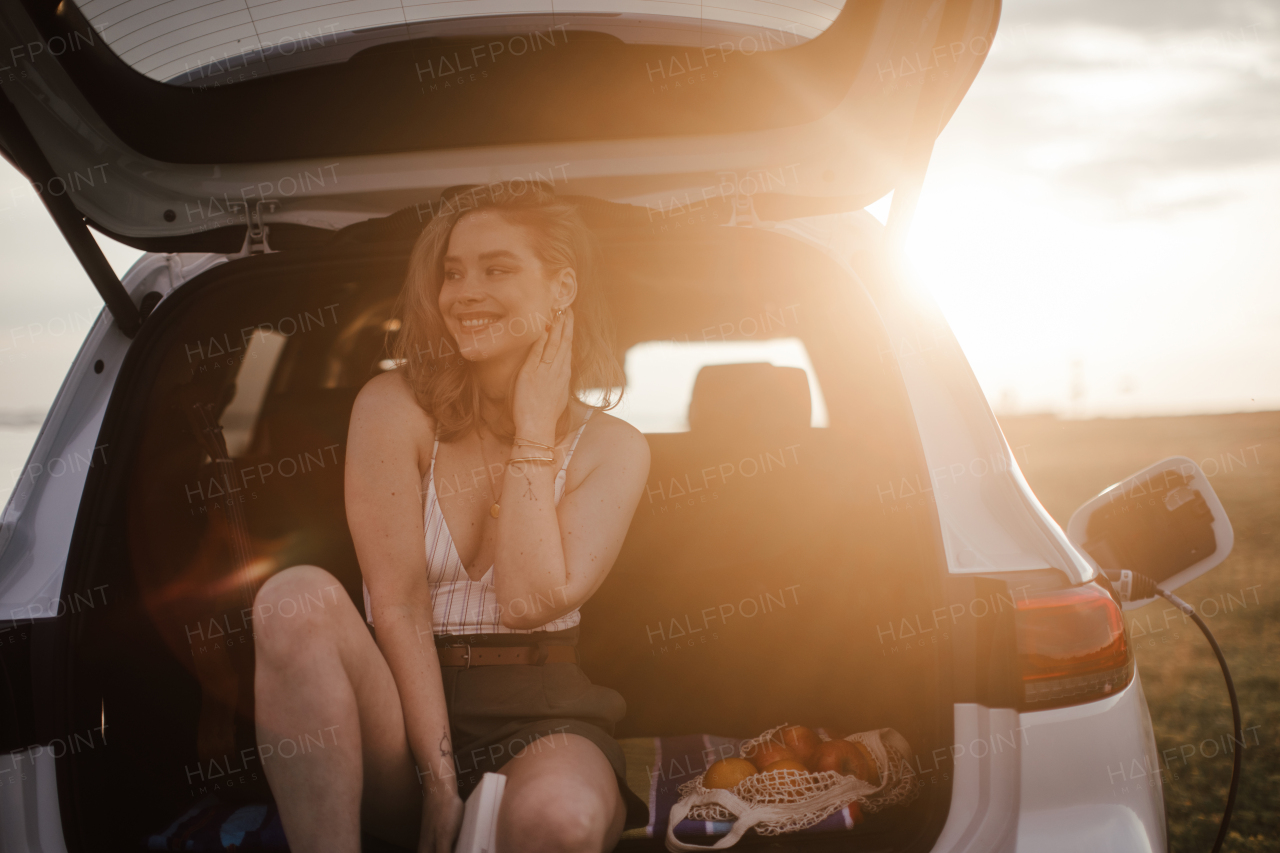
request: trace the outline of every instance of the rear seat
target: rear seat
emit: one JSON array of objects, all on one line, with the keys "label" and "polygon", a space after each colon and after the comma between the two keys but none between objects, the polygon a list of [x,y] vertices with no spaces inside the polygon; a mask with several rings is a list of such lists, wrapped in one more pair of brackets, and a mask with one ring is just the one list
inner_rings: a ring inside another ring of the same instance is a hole
[{"label": "rear seat", "polygon": [[808,386],[803,370],[765,365],[741,364],[704,367],[695,385],[688,433],[648,436],[652,451],[651,473],[622,551],[609,577],[582,610],[581,663],[591,679],[621,692],[629,705],[618,736],[669,736],[707,732],[745,738],[786,721],[844,733],[894,725],[915,745],[928,741],[929,703],[907,699],[933,681],[930,656],[886,658],[877,644],[876,621],[919,609],[913,552],[921,550],[915,518],[887,518],[876,503],[876,487],[898,463],[882,455],[902,439],[885,433],[894,425],[873,412],[858,422],[811,428]]},{"label": "rear seat", "polygon": [[[646,489],[617,563],[597,594],[583,608],[582,664],[592,678],[622,692],[630,707],[621,729],[626,736],[709,732],[746,737],[785,720],[838,728],[845,723],[819,700],[822,667],[793,660],[799,642],[824,639],[813,633],[826,616],[821,599],[832,592],[832,552],[837,465],[829,464],[830,430],[810,428],[811,401],[805,371],[763,364],[704,366],[695,383],[688,433],[649,436],[653,459]],[[809,653],[820,658],[833,637],[829,636]]]},{"label": "rear seat", "polygon": [[637,544],[644,542],[650,559],[678,559],[705,569],[779,551],[790,537],[781,535],[802,496],[795,489],[802,488],[814,434],[809,425],[811,408],[807,377],[803,370],[763,364],[728,364],[703,367],[697,376],[689,413],[689,433],[649,435],[653,463],[632,529]]}]

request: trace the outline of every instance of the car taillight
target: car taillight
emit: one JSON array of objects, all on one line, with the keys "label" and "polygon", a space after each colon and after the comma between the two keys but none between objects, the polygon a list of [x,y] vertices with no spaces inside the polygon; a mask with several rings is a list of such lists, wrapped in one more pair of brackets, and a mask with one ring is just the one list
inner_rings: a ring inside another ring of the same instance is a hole
[{"label": "car taillight", "polygon": [[1109,594],[1096,584],[1091,584],[1029,596],[1017,604],[1015,619],[1017,648],[1023,693],[1022,711],[1040,710],[1089,702],[1113,695],[1127,686],[1133,675],[1133,657],[1125,635],[1121,610]]}]

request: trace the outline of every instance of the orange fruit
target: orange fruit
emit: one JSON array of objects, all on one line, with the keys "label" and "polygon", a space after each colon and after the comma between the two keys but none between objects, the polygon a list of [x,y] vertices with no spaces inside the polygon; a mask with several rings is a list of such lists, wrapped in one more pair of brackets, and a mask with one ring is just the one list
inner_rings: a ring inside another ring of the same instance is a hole
[{"label": "orange fruit", "polygon": [[800,761],[807,765],[811,764],[822,742],[821,738],[812,730],[804,726],[798,725],[794,725],[781,729],[777,734],[784,745],[792,750]]},{"label": "orange fruit", "polygon": [[770,772],[778,770],[794,770],[806,773],[809,772],[807,767],[800,761],[793,759],[782,759],[771,763],[764,768],[761,772]]},{"label": "orange fruit", "polygon": [[798,760],[796,753],[788,747],[776,742],[766,741],[755,746],[747,757],[753,762],[756,767],[763,770],[766,766],[781,760]]},{"label": "orange fruit", "polygon": [[868,749],[860,742],[844,740],[835,740],[822,743],[818,750],[813,766],[816,771],[834,771],[846,776],[852,775],[863,781],[868,781],[875,785],[879,784],[879,774],[875,762]]},{"label": "orange fruit", "polygon": [[756,768],[750,761],[740,758],[725,758],[714,763],[709,767],[703,779],[703,787],[710,789],[731,789],[744,779],[756,773]]}]

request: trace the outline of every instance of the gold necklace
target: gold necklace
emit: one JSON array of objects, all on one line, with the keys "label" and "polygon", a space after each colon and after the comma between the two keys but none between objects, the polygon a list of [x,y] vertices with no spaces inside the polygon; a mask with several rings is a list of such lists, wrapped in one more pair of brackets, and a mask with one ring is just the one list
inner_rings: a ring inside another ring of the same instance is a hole
[{"label": "gold necklace", "polygon": [[[485,451],[483,437],[479,429],[477,429],[477,434],[483,461],[485,465],[486,474],[490,484],[490,492],[493,499],[489,511],[491,517],[497,519],[500,513],[500,508],[499,499],[502,488],[500,485],[495,492],[491,469],[487,460],[487,455]],[[505,467],[503,473],[503,483],[505,483]]]}]

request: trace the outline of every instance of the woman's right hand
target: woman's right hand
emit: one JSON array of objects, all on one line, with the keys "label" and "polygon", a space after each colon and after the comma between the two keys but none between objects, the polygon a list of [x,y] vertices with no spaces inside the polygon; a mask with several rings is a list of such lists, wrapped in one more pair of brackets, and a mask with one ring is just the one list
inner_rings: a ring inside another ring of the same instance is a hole
[{"label": "woman's right hand", "polygon": [[571,308],[566,308],[561,316],[549,326],[531,347],[517,375],[513,394],[512,413],[516,434],[520,437],[548,444],[555,444],[555,425],[569,401],[573,348],[573,313]]},{"label": "woman's right hand", "polygon": [[452,853],[454,844],[460,830],[464,809],[463,802],[455,790],[438,794],[428,793],[424,796],[420,837],[418,848],[419,853]]}]

